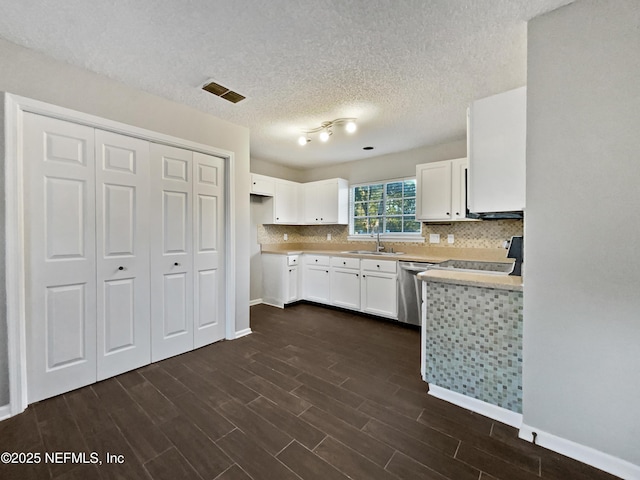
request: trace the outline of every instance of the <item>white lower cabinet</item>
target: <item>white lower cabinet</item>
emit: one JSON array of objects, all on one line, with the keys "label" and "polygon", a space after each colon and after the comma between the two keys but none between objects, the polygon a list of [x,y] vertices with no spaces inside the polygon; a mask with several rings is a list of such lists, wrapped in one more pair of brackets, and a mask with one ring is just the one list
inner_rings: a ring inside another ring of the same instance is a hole
[{"label": "white lower cabinet", "polygon": [[360,310],[360,258],[331,257],[331,292],[330,299],[332,305],[355,310]]},{"label": "white lower cabinet", "polygon": [[331,257],[323,255],[314,255],[304,254],[303,259],[303,299],[315,302],[331,305],[389,318],[397,319],[397,262],[388,260],[361,259],[354,257]]},{"label": "white lower cabinet", "polygon": [[286,268],[285,274],[286,278],[285,282],[286,288],[285,303],[290,303],[298,300],[299,281],[298,268],[297,266],[290,266]]},{"label": "white lower cabinet", "polygon": [[38,401],[224,338],[224,161],[220,158],[152,143],[148,141],[27,112],[23,119],[23,145],[25,225],[25,295],[28,404]]},{"label": "white lower cabinet", "polygon": [[303,254],[300,259],[302,266],[298,267],[298,255],[288,255],[263,253],[262,257],[263,263],[263,303],[281,307],[288,303],[302,299],[322,304],[335,306],[393,319],[397,319],[397,262],[392,260],[362,259],[355,257],[336,257],[325,255]]},{"label": "white lower cabinet", "polygon": [[303,286],[304,299],[320,303],[328,304],[330,300],[330,259],[328,256],[316,255],[304,255]]},{"label": "white lower cabinet", "polygon": [[397,319],[397,262],[386,260],[380,260],[362,259],[362,266],[361,297],[361,312]]},{"label": "white lower cabinet", "polygon": [[263,292],[262,297],[264,303],[282,308],[285,304],[299,300],[299,272],[298,268],[299,255],[292,255],[270,254],[262,254],[263,274]]}]

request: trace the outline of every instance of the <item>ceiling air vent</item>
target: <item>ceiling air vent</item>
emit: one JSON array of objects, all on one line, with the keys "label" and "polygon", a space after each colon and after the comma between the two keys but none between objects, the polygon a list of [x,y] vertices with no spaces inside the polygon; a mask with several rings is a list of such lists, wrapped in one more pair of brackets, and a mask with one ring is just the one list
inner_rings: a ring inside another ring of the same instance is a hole
[{"label": "ceiling air vent", "polygon": [[214,82],[208,82],[201,88],[206,91],[222,98],[235,104],[245,99],[245,97],[225,87]]}]

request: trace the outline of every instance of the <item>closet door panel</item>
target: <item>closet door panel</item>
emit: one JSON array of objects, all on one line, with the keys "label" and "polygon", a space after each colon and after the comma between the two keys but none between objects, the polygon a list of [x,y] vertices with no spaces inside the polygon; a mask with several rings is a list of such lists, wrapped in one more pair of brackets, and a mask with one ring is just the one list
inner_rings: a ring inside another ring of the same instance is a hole
[{"label": "closet door panel", "polygon": [[143,140],[96,129],[96,220],[97,282],[97,379],[102,380],[150,363],[150,282],[148,245],[149,215],[149,143]]},{"label": "closet door panel", "polygon": [[225,202],[224,189],[225,179],[224,162],[221,158],[194,152],[193,170],[194,184],[194,227],[195,249],[194,259],[195,305],[195,323],[194,343],[197,348],[225,338],[225,307],[224,230]]},{"label": "closet door panel", "polygon": [[23,127],[25,226],[25,261],[27,272],[25,285],[27,361],[27,402],[32,403],[91,383],[96,381],[95,311],[96,307],[95,248],[95,180],[94,133],[92,128],[25,112]]},{"label": "closet door panel", "polygon": [[150,247],[151,257],[151,315],[152,361],[157,361],[194,349],[193,298],[193,176],[192,167],[193,153],[182,149],[151,143],[151,229]]}]

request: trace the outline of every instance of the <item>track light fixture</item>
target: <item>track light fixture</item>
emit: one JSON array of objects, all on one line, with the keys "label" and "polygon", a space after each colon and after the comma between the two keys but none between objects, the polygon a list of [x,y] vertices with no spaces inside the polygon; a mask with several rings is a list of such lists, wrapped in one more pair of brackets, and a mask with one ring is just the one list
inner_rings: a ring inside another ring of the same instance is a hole
[{"label": "track light fixture", "polygon": [[347,133],[354,133],[357,129],[356,118],[339,118],[334,120],[324,122],[318,127],[311,129],[303,130],[302,134],[298,139],[298,145],[303,146],[311,141],[310,135],[319,134],[318,137],[321,142],[327,142],[333,133],[333,125],[344,125],[344,128]]}]

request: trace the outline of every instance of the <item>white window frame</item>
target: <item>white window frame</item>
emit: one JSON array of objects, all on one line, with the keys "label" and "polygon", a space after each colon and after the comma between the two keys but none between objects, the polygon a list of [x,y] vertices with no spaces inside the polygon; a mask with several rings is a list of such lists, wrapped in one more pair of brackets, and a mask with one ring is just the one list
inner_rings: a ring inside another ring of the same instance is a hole
[{"label": "white window frame", "polygon": [[[372,185],[383,184],[383,196],[386,196],[386,184],[390,183],[401,182],[408,180],[416,180],[416,176],[365,182],[349,185],[349,230],[348,241],[377,241],[377,233],[361,234],[354,234],[354,218],[355,188],[365,186]],[[424,243],[426,238],[422,234],[422,227],[420,232],[407,232],[379,233],[380,240],[399,242]],[[415,220],[418,222],[422,225],[421,220]]]}]

